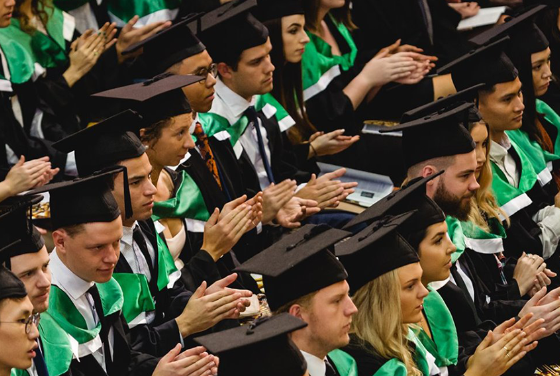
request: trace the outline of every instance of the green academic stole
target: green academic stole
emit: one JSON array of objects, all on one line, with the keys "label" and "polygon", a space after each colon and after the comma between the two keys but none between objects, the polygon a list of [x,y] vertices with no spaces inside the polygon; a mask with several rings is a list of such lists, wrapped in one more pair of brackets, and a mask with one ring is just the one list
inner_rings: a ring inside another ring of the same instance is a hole
[{"label": "green academic stole", "polygon": [[107,5],[108,11],[112,21],[116,22],[118,27],[122,27],[137,14],[140,18],[138,22],[141,27],[150,22],[172,20],[176,17],[181,0],[110,0]]},{"label": "green academic stole", "polygon": [[281,105],[271,93],[267,93],[261,96],[260,95],[261,100],[270,105],[274,107],[276,110],[275,116],[278,122],[281,132],[283,132],[288,129],[295,124],[294,120],[289,114],[285,108]]},{"label": "green academic stole", "polygon": [[[94,350],[93,347],[95,342],[101,343],[99,336],[101,328],[101,323],[100,321],[94,329],[88,329],[85,320],[76,307],[68,295],[56,285],[52,285],[49,301],[49,307],[47,312],[61,328],[78,342],[78,353],[77,358],[91,354]],[[107,283],[96,283],[100,295],[103,311],[105,317],[122,310],[124,299],[122,290],[116,280],[110,279]]]},{"label": "green academic stole", "polygon": [[433,340],[420,328],[414,330],[419,340],[423,345],[435,358],[437,367],[444,367],[457,364],[458,356],[458,337],[455,325],[451,314],[445,303],[437,291],[428,286],[429,294],[424,300],[424,308],[433,338]]},{"label": "green academic stole", "polygon": [[113,277],[119,284],[123,292],[124,300],[122,311],[128,325],[132,329],[138,325],[147,324],[146,317],[146,313],[155,310],[155,305],[151,294],[146,276],[142,274],[130,273],[114,273]]},{"label": "green academic stole", "polygon": [[[233,124],[230,124],[224,114],[220,114],[219,109],[215,110],[220,106],[214,106],[211,111],[216,111],[218,112],[199,113],[198,116],[200,122],[207,136],[210,137],[218,134],[223,131],[227,131],[230,136],[230,142],[233,148],[237,158],[239,158],[243,150],[242,146],[238,141],[245,131],[249,123],[247,116],[243,115]],[[283,107],[275,100],[276,105],[271,105],[272,101],[270,100],[263,99],[263,96],[257,95],[254,107],[257,112],[262,111],[265,116],[269,119],[277,114],[277,108]]]},{"label": "green academic stole", "polygon": [[157,286],[160,291],[167,287],[168,288],[172,288],[175,283],[181,276],[181,271],[177,270],[175,263],[171,254],[166,244],[159,234],[156,233],[157,238],[158,254],[158,275]]},{"label": "green academic stole", "polygon": [[492,187],[498,203],[503,211],[510,217],[522,209],[530,205],[532,201],[527,194],[532,188],[537,181],[537,175],[534,170],[530,161],[523,151],[512,141],[511,146],[514,147],[521,160],[521,172],[519,182],[519,187],[515,187],[510,184],[501,169],[491,160],[491,165],[493,174]]},{"label": "green academic stole", "polygon": [[[41,319],[38,328],[40,335],[46,365],[50,376],[58,376],[66,373],[69,369],[74,354],[73,347],[78,345],[75,339],[74,339],[61,328],[47,312],[41,313]],[[11,376],[24,376],[29,375],[26,370],[12,369]]]},{"label": "green academic stole", "polygon": [[181,171],[181,182],[175,196],[168,200],[154,203],[152,220],[156,221],[162,218],[185,218],[189,231],[194,232],[203,232],[204,225],[210,216],[200,189],[196,183],[186,171]]},{"label": "green academic stole", "polygon": [[456,252],[451,255],[452,264],[456,262],[464,252],[466,247],[466,239],[461,226],[461,222],[457,219],[453,217],[447,215],[446,221],[448,228],[448,234],[451,240],[456,247]]},{"label": "green academic stole", "polygon": [[537,174],[537,178],[541,186],[548,184],[552,179],[552,175],[549,169],[549,165],[552,166],[552,161],[560,159],[560,156],[545,151],[537,142],[530,139],[528,134],[521,129],[510,131],[506,131],[510,140],[518,146],[525,154],[532,164],[534,170]]},{"label": "green academic stole", "polygon": [[504,251],[503,241],[506,237],[506,233],[505,229],[498,219],[490,217],[489,222],[490,227],[495,232],[487,232],[472,222],[469,221],[461,222],[461,226],[469,248],[479,253],[486,254],[490,254],[503,253]]},{"label": "green academic stole", "polygon": [[354,65],[357,53],[357,48],[349,31],[344,24],[336,22],[333,17],[329,13],[329,16],[343,37],[350,47],[350,52],[341,56],[333,55],[330,45],[314,34],[307,31],[310,41],[306,46],[302,58],[302,67],[304,98],[306,101],[326,89],[332,80],[341,74],[341,70],[345,71],[349,69]]},{"label": "green academic stole", "polygon": [[353,357],[347,353],[341,350],[337,349],[330,352],[328,356],[338,371],[339,375],[352,376],[358,376],[357,364]]},{"label": "green academic stole", "polygon": [[0,46],[7,61],[10,73],[10,81],[17,84],[21,84],[31,80],[35,71],[35,62],[31,47],[31,37],[13,24],[18,20],[12,20],[12,24],[6,28],[0,28]]},{"label": "green academic stole", "polygon": [[560,155],[560,116],[547,104],[543,100],[536,99],[536,109],[538,113],[544,115],[545,119],[557,128],[557,136],[555,140],[553,140],[554,150],[554,154],[551,155],[555,156]]}]

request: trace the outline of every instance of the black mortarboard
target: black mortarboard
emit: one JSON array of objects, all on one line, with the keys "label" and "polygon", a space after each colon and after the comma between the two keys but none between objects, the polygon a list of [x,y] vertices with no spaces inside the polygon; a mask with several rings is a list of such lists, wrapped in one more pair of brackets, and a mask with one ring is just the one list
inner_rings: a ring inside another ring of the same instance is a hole
[{"label": "black mortarboard", "polygon": [[490,44],[475,48],[466,54],[438,69],[437,73],[440,75],[444,74],[451,73],[454,84],[457,90],[462,90],[480,83],[484,83],[487,87],[491,87],[497,84],[514,81],[518,74],[517,69],[503,51],[505,44],[510,38],[506,37]]},{"label": "black mortarboard", "polygon": [[80,176],[87,176],[95,172],[114,165],[124,160],[140,157],[145,152],[145,148],[137,136],[140,129],[144,127],[143,119],[135,111],[127,110],[73,134],[53,144],[57,150],[67,153],[74,151],[78,170]]},{"label": "black mortarboard", "polygon": [[35,253],[43,248],[44,242],[40,234],[32,224],[31,213],[32,205],[39,203],[43,198],[39,195],[30,195],[28,196],[16,196],[8,198],[0,203],[0,227],[2,230],[0,233],[0,263],[5,262],[7,267],[10,268],[9,258],[22,254]]},{"label": "black mortarboard", "polygon": [[202,43],[191,31],[188,26],[189,19],[177,23],[168,28],[163,30],[152,36],[129,47],[123,51],[123,54],[131,53],[143,47],[142,59],[148,67],[148,71],[153,75],[162,73],[175,64],[189,57],[203,52],[206,48]]},{"label": "black mortarboard", "polygon": [[404,157],[405,166],[407,169],[421,162],[440,157],[450,156],[468,153],[475,149],[475,145],[467,128],[471,109],[474,107],[474,103],[463,103],[449,109],[446,108],[434,113],[409,122],[398,125],[387,130],[380,131],[403,131],[402,146]]},{"label": "black mortarboard", "polygon": [[204,14],[192,14],[187,16],[186,20],[191,31],[196,35],[206,32],[223,22],[227,21],[236,16],[246,12],[257,6],[257,0],[232,0]]},{"label": "black mortarboard", "polygon": [[347,274],[344,268],[332,253],[334,243],[352,234],[345,231],[333,229],[326,225],[315,225],[309,224],[283,238],[244,263],[234,270],[262,274],[265,291],[270,308],[274,311],[286,304],[306,295],[346,279]]},{"label": "black mortarboard", "polygon": [[348,272],[347,282],[350,286],[351,294],[355,292],[367,283],[388,272],[412,263],[420,262],[415,249],[396,231],[402,224],[413,216],[415,212],[410,212],[396,216],[387,216],[375,222],[357,234],[339,243],[335,247],[336,254]]},{"label": "black mortarboard", "polygon": [[144,82],[117,88],[97,93],[92,96],[99,97],[118,99],[122,101],[125,106],[133,109],[141,115],[146,125],[150,125],[164,119],[183,114],[192,112],[191,107],[181,88],[205,79],[205,77],[190,75],[175,75],[168,73],[164,73]]},{"label": "black mortarboard", "polygon": [[226,4],[219,8],[208,13],[199,20],[199,24],[193,24],[193,27],[200,27],[202,31],[198,35],[201,40],[205,43],[214,62],[228,62],[239,57],[243,51],[266,43],[269,35],[267,28],[251,14],[247,10],[256,5],[256,0],[250,0],[236,4]]},{"label": "black mortarboard", "polygon": [[[343,227],[344,230],[363,223],[370,224],[374,221],[388,214],[395,215],[404,213],[418,208],[416,201],[424,201],[424,196],[426,196],[426,184],[430,181],[444,173],[444,169],[434,174],[421,179],[415,179],[405,186],[383,198],[356,216]],[[416,213],[414,223],[416,219],[422,217],[423,213]],[[431,224],[438,222],[438,221],[430,223]]]},{"label": "black mortarboard", "polygon": [[546,5],[539,5],[515,17],[507,19],[505,23],[496,26],[472,38],[470,42],[478,46],[480,46],[505,36],[510,36],[510,41],[508,51],[511,50],[523,54],[530,54],[542,51],[549,47],[549,41],[539,28],[534,23],[536,15],[547,7]]},{"label": "black mortarboard", "polygon": [[303,376],[307,369],[307,365],[300,351],[291,340],[287,334],[307,326],[305,322],[287,313],[283,313],[275,316],[258,319],[250,324],[196,338],[195,341],[202,345],[212,353],[219,356],[220,361],[218,371],[220,376],[237,376],[241,374],[245,376]]},{"label": "black mortarboard", "polygon": [[24,298],[27,294],[25,287],[21,280],[5,267],[0,265],[0,301],[4,299],[13,298]]},{"label": "black mortarboard", "polygon": [[83,178],[79,178],[69,181],[51,184],[29,191],[29,194],[35,194],[49,191],[50,195],[50,207],[52,228],[55,230],[64,227],[87,223],[100,222],[112,222],[120,215],[120,211],[111,191],[112,181],[114,175],[123,171],[125,167],[119,166],[98,172],[90,176]]},{"label": "black mortarboard", "polygon": [[296,14],[305,14],[302,2],[302,0],[258,0],[258,5],[256,9],[253,13],[261,22],[265,22],[269,20],[276,19]]}]

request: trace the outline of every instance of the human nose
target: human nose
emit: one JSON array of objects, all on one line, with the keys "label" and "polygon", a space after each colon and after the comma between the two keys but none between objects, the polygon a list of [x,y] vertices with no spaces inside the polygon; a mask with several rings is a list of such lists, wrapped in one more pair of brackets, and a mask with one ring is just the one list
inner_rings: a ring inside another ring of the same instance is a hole
[{"label": "human nose", "polygon": [[476,191],[480,186],[476,179],[475,175],[473,174],[472,173],[471,180],[469,187],[469,191]]},{"label": "human nose", "polygon": [[40,273],[39,271],[39,277],[37,281],[37,287],[42,288],[50,286],[51,282],[50,273],[41,271]]}]

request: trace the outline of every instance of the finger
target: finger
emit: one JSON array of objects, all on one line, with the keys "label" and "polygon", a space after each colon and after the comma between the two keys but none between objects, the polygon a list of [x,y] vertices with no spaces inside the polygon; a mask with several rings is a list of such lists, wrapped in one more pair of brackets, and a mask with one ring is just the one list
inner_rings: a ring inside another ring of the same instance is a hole
[{"label": "finger", "polygon": [[515,318],[512,318],[503,322],[494,329],[494,332],[497,333],[501,334],[505,332],[505,330],[509,328],[513,325],[517,326],[519,323],[520,327],[518,328],[522,328],[527,322],[530,317],[532,317],[532,314],[528,314],[521,318],[516,325],[515,320]]},{"label": "finger", "polygon": [[482,349],[480,350],[487,348],[491,343],[493,339],[493,333],[491,329],[479,345],[478,348]]},{"label": "finger", "polygon": [[209,227],[213,227],[217,222],[219,217],[220,211],[218,208],[215,208],[212,214],[208,220],[205,226],[205,228],[207,224]]},{"label": "finger", "polygon": [[181,350],[181,345],[178,343],[174,348],[169,351],[166,355],[161,358],[160,363],[162,362],[165,363],[169,363],[170,362],[178,356]]},{"label": "finger", "polygon": [[138,30],[142,36],[142,39],[148,38],[162,30],[171,26],[171,21],[164,21],[166,22],[159,21],[161,22],[156,22],[145,26],[141,28]]},{"label": "finger", "polygon": [[123,27],[122,32],[123,34],[132,30],[134,25],[138,22],[140,16],[136,15],[134,17],[129,20],[127,24]]},{"label": "finger", "polygon": [[23,166],[23,165],[25,162],[25,156],[23,155],[21,155],[18,161],[13,167],[14,168],[15,166],[15,168]]},{"label": "finger", "polygon": [[201,359],[192,365],[185,369],[185,374],[191,376],[195,376],[210,375],[209,371],[216,366],[212,358],[207,357],[202,359]]},{"label": "finger", "polygon": [[207,281],[203,281],[200,286],[196,289],[192,296],[195,300],[196,299],[203,297],[205,293],[207,285]]},{"label": "finger", "polygon": [[506,365],[508,368],[512,366],[512,365],[516,363],[524,357],[527,353],[526,351],[523,351],[518,354],[510,359],[506,364]]},{"label": "finger", "polygon": [[196,355],[200,355],[207,350],[202,346],[198,346],[193,348],[187,349],[179,354],[175,359],[177,360],[190,356]]}]

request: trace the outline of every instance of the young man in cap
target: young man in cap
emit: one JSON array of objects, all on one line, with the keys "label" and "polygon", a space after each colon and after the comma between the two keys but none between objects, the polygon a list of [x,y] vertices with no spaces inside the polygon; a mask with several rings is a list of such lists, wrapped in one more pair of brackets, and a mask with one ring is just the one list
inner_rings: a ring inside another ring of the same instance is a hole
[{"label": "young man in cap", "polygon": [[328,357],[329,353],[348,344],[350,324],[357,310],[349,295],[349,287],[346,281],[348,275],[343,267],[333,254],[332,250],[335,243],[351,234],[343,230],[331,229],[325,225],[313,225],[309,224],[289,235],[284,236],[281,240],[243,264],[237,269],[262,274],[264,286],[270,308],[276,314],[288,313],[306,322],[306,327],[291,334],[291,338],[301,351],[307,362],[310,374],[314,376],[342,374]]},{"label": "young man in cap", "polygon": [[55,249],[51,256],[50,266],[53,273],[53,277],[47,313],[71,336],[78,342],[78,354],[73,357],[70,367],[79,374],[90,375],[118,375],[122,374],[145,375],[187,372],[189,366],[194,365],[197,370],[210,370],[214,359],[203,357],[201,349],[189,350],[181,355],[179,345],[170,351],[160,362],[158,358],[131,350],[127,336],[127,326],[123,313],[123,293],[118,283],[111,277],[120,254],[118,241],[122,236],[122,224],[119,207],[109,188],[114,175],[123,169],[119,167],[90,177],[43,187],[33,193],[50,192],[51,220]]},{"label": "young man in cap", "polygon": [[[143,124],[140,116],[130,110],[121,113],[58,142],[57,147],[66,150],[75,150],[79,174],[86,174],[116,165],[125,167],[126,174],[120,173],[114,178],[113,194],[124,215],[120,217],[123,227],[123,235],[119,242],[122,256],[116,265],[117,276],[123,289],[133,291],[130,296],[150,296],[155,304],[155,315],[149,300],[137,310],[139,304],[133,299],[125,300],[125,314],[130,307],[129,315],[124,315],[133,328],[133,348],[152,354],[161,356],[174,347],[176,342],[194,333],[206,330],[225,318],[236,318],[248,303],[243,297],[251,296],[251,291],[226,289],[235,277],[229,276],[208,287],[204,281],[192,295],[179,281],[180,274],[175,267],[169,251],[155,229],[155,224],[151,218],[154,196],[156,190],[150,179],[151,167],[143,145],[136,134]],[[139,276],[140,280],[129,282],[120,279],[130,279],[132,274]]]}]

